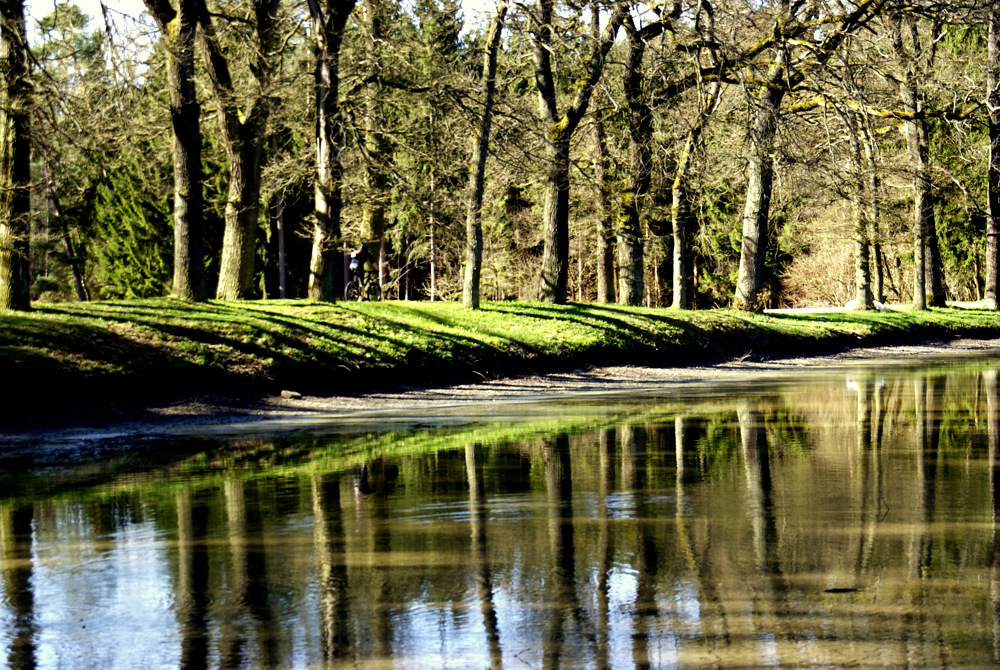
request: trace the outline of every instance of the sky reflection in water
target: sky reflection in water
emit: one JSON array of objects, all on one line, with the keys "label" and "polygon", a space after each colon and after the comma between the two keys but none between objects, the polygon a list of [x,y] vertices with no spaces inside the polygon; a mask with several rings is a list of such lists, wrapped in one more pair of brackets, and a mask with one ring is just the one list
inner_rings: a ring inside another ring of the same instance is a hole
[{"label": "sky reflection in water", "polygon": [[524,422],[363,434],[331,432],[284,438],[164,444],[124,457],[67,467],[7,468],[0,476],[0,657],[12,668],[215,668],[758,667],[847,666],[992,667],[1000,657],[1000,492],[1000,406],[996,365],[965,359],[947,365],[882,372],[860,369],[819,377],[794,377],[769,386],[550,403],[551,412],[526,412]]}]

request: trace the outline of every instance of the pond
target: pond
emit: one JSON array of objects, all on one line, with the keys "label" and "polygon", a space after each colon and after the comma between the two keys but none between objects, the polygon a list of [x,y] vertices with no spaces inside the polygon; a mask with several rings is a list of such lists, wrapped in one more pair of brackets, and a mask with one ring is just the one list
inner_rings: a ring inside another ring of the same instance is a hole
[{"label": "pond", "polygon": [[867,366],[732,385],[560,399],[447,418],[411,416],[411,422],[323,423],[265,434],[148,441],[83,462],[62,465],[7,462],[0,474],[0,656],[10,668],[388,668],[993,667],[1000,661],[1000,360],[968,357],[922,365]]}]

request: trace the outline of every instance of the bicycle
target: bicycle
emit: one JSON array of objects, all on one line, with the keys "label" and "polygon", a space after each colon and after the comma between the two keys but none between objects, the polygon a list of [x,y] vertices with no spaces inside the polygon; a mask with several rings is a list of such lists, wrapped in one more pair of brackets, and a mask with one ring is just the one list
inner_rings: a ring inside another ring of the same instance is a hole
[{"label": "bicycle", "polygon": [[352,253],[349,266],[350,272],[350,279],[345,288],[345,301],[377,301],[381,299],[381,290],[377,282],[365,282],[364,262],[367,251],[367,243]]}]

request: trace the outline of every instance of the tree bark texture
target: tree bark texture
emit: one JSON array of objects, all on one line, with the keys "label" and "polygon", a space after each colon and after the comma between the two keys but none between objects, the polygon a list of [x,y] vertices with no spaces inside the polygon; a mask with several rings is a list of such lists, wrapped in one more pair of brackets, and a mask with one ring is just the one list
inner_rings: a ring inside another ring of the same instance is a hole
[{"label": "tree bark texture", "polygon": [[559,304],[565,303],[567,299],[569,235],[568,229],[570,166],[568,137],[556,137],[548,152],[548,169],[543,218],[543,253],[539,297],[542,301]]},{"label": "tree bark texture", "polygon": [[743,217],[741,253],[734,305],[740,309],[755,311],[763,308],[761,292],[764,284],[769,212],[772,192],[774,145],[780,107],[785,91],[784,82],[788,53],[783,49],[779,49],[769,70],[766,81],[761,87],[758,97],[754,123],[751,133],[747,193]]},{"label": "tree bark texture", "polygon": [[240,106],[227,58],[217,38],[211,16],[203,2],[199,19],[201,44],[208,73],[212,82],[221,133],[228,157],[230,176],[225,213],[225,228],[216,297],[227,300],[244,299],[254,296],[254,266],[260,202],[260,172],[265,133],[272,106],[270,87],[279,37],[276,24],[278,0],[255,0],[253,5],[256,39],[252,49],[249,68],[253,75],[252,98]]},{"label": "tree bark texture", "polygon": [[508,0],[498,0],[485,45],[482,75],[482,109],[476,134],[472,141],[471,164],[469,183],[469,199],[466,218],[466,244],[463,301],[464,307],[479,310],[483,241],[481,216],[485,185],[485,173],[491,130],[496,83],[497,59],[505,20],[509,5]]},{"label": "tree bark texture", "polygon": [[[593,111],[593,145],[597,206],[598,214],[596,234],[596,248],[597,302],[603,304],[614,303],[616,299],[614,263],[614,249],[612,223],[614,214],[609,196],[611,187],[607,173],[607,154],[603,112],[599,107]],[[600,7],[596,0],[591,2],[591,36],[595,41],[600,39]]]},{"label": "tree bark texture", "polygon": [[315,131],[316,153],[316,173],[314,191],[314,223],[308,285],[308,297],[315,300],[334,301],[339,291],[340,265],[337,261],[341,240],[341,226],[343,169],[341,155],[344,142],[343,122],[339,111],[339,58],[346,24],[357,0],[326,0],[321,7],[320,0],[308,0],[316,43],[316,62],[314,76],[316,91],[316,126]]},{"label": "tree bark texture", "polygon": [[606,142],[602,114],[595,112],[593,139],[596,189],[598,216],[596,234],[597,301],[603,304],[614,303],[616,299],[614,276],[614,255],[613,232],[611,224],[613,214],[609,197],[610,184],[607,174]]},{"label": "tree bark texture", "polygon": [[567,300],[569,236],[568,225],[569,205],[569,151],[571,138],[587,110],[592,93],[602,72],[606,56],[614,42],[615,36],[628,9],[620,4],[616,4],[599,42],[593,45],[584,76],[578,82],[575,96],[562,115],[558,112],[556,84],[550,56],[552,42],[553,0],[536,0],[533,33],[534,46],[533,53],[536,85],[539,95],[541,117],[549,133],[549,144],[545,211],[543,219],[543,238],[544,244],[539,293],[539,299],[546,302],[562,304]]},{"label": "tree bark texture", "polygon": [[204,270],[204,257],[202,232],[204,203],[201,155],[200,106],[196,97],[194,52],[200,0],[179,0],[176,10],[167,0],[146,0],[146,6],[158,24],[165,44],[167,57],[167,77],[173,133],[172,144],[174,191],[173,219],[174,223],[174,257],[173,294],[178,298],[200,302],[207,300]]},{"label": "tree bark texture", "polygon": [[29,127],[31,96],[31,86],[28,76],[28,48],[26,39],[23,0],[0,0],[0,310],[30,310],[30,142]]},{"label": "tree bark texture", "polygon": [[[617,240],[619,285],[618,290],[620,303],[630,305],[641,305],[644,297],[644,240],[641,215],[642,203],[650,185],[652,166],[652,112],[643,92],[644,75],[642,68],[647,36],[635,28],[630,16],[622,23],[627,35],[628,49],[623,86],[627,109],[631,159],[628,187],[623,192],[617,219]],[[647,27],[653,28],[663,24],[651,24]]]},{"label": "tree bark texture", "polygon": [[868,226],[867,237],[870,248],[869,255],[871,266],[870,274],[872,297],[881,302],[885,302],[883,259],[879,226],[881,191],[881,183],[875,158],[874,140],[866,127],[859,138],[862,142],[864,158],[864,166],[863,171],[868,174],[864,186],[867,190],[863,205],[865,218]]},{"label": "tree bark texture", "polygon": [[644,294],[644,277],[643,244],[636,193],[631,189],[626,189],[622,195],[617,224],[617,245],[618,293],[621,304],[641,306]]},{"label": "tree bark texture", "polygon": [[998,268],[1000,268],[1000,4],[993,2],[990,6],[988,20],[987,103],[990,142],[987,186],[988,194],[986,239],[986,259],[985,306],[989,309],[1000,309],[1000,287],[998,287]]},{"label": "tree bark texture", "polygon": [[689,306],[688,283],[686,279],[687,253],[686,229],[691,219],[691,215],[686,187],[695,151],[699,143],[705,125],[717,106],[721,92],[721,83],[713,82],[708,85],[706,98],[695,123],[688,132],[684,148],[677,166],[671,192],[671,213],[673,238],[672,253],[672,307],[676,309],[685,309]]},{"label": "tree bark texture", "polygon": [[865,177],[865,173],[868,162],[862,148],[862,143],[867,141],[863,128],[864,119],[846,112],[842,117],[847,128],[852,160],[854,187],[851,200],[855,246],[855,310],[868,310],[872,308],[869,225],[866,204],[868,196],[868,183]]}]

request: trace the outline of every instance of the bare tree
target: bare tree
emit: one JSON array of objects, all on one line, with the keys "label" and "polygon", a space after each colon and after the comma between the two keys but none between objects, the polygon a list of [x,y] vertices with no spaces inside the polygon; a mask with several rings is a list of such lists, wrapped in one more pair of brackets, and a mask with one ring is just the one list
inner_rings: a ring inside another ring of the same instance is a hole
[{"label": "bare tree", "polygon": [[216,296],[222,299],[243,299],[253,296],[255,246],[260,202],[261,161],[268,119],[274,102],[271,87],[281,37],[278,31],[278,0],[253,0],[247,17],[254,39],[246,59],[252,76],[251,99],[242,102],[232,75],[227,50],[223,48],[212,15],[202,2],[199,18],[200,41],[207,70],[212,83],[220,129],[229,164],[229,182],[225,215],[225,228]]},{"label": "bare tree", "polygon": [[[615,286],[613,230],[611,224],[613,213],[609,195],[611,188],[608,175],[606,138],[603,110],[599,107],[593,111],[593,139],[594,165],[598,216],[596,234],[597,299],[599,303],[614,303],[616,294]],[[600,7],[597,0],[591,0],[591,36],[596,42],[600,37]]]},{"label": "bare tree", "polygon": [[166,0],[144,0],[148,9],[158,24],[167,53],[167,77],[173,133],[174,221],[174,259],[173,294],[179,298],[201,302],[207,299],[204,272],[204,254],[202,246],[203,195],[201,153],[200,106],[196,97],[194,49],[200,0],[178,0],[176,9]]},{"label": "bare tree", "polygon": [[[672,257],[672,306],[678,310],[688,307],[688,283],[686,279],[687,253],[686,228],[691,217],[687,186],[695,152],[700,142],[705,126],[718,105],[722,89],[721,79],[716,78],[704,83],[704,94],[700,102],[698,114],[687,134],[683,148],[678,159],[671,190],[671,213],[673,240]],[[699,24],[704,32],[703,42],[708,48],[697,47],[696,52],[699,58],[703,50],[708,52],[711,66],[717,70],[721,64],[714,36],[714,11],[710,2],[703,0],[699,3]],[[700,62],[696,61],[696,72],[701,73]]]},{"label": "bare tree", "polygon": [[559,112],[557,90],[552,60],[553,38],[554,0],[536,0],[533,16],[533,28],[535,79],[540,101],[540,114],[547,132],[546,191],[543,224],[543,254],[539,298],[544,301],[561,304],[566,302],[568,281],[570,140],[587,110],[592,93],[602,73],[606,55],[613,45],[616,34],[628,10],[624,3],[616,3],[600,40],[592,45],[585,72],[578,80],[574,97],[563,113]]},{"label": "bare tree", "polygon": [[[782,100],[788,92],[796,90],[811,69],[822,66],[835,53],[846,37],[868,24],[881,8],[885,0],[861,0],[843,9],[834,6],[821,8],[815,3],[803,3],[780,0],[772,21],[773,57],[765,75],[759,82],[754,97],[753,119],[749,135],[748,184],[743,216],[740,262],[734,304],[738,309],[757,310],[764,307],[762,293],[765,277],[765,264],[774,168],[774,151]],[[801,52],[801,58],[792,58]]]},{"label": "bare tree", "polygon": [[482,225],[481,220],[485,183],[485,170],[489,144],[496,84],[497,58],[509,0],[498,0],[488,34],[484,51],[482,91],[482,109],[476,134],[472,142],[471,168],[469,182],[469,198],[466,220],[466,251],[463,293],[463,304],[470,309],[478,309],[480,305],[480,283],[483,247]]},{"label": "bare tree", "polygon": [[[662,21],[647,24],[641,30],[636,28],[630,14],[621,22],[627,36],[627,51],[624,80],[624,90],[627,109],[631,159],[628,183],[622,194],[617,219],[617,245],[618,293],[620,302],[629,305],[641,305],[644,292],[643,232],[640,210],[650,184],[652,169],[652,110],[643,86],[645,75],[643,64],[647,41],[663,32],[665,25]],[[673,3],[674,12],[679,12],[679,3]]]},{"label": "bare tree", "polygon": [[925,59],[915,19],[894,12],[889,18],[889,31],[893,50],[899,62],[900,72],[896,79],[903,113],[908,155],[913,183],[913,247],[914,257],[913,280],[913,309],[926,309],[927,277],[931,280],[931,306],[945,306],[945,301],[937,243],[933,188],[929,158],[929,135],[926,121],[922,115],[924,104],[919,78],[920,71],[925,65]]}]

